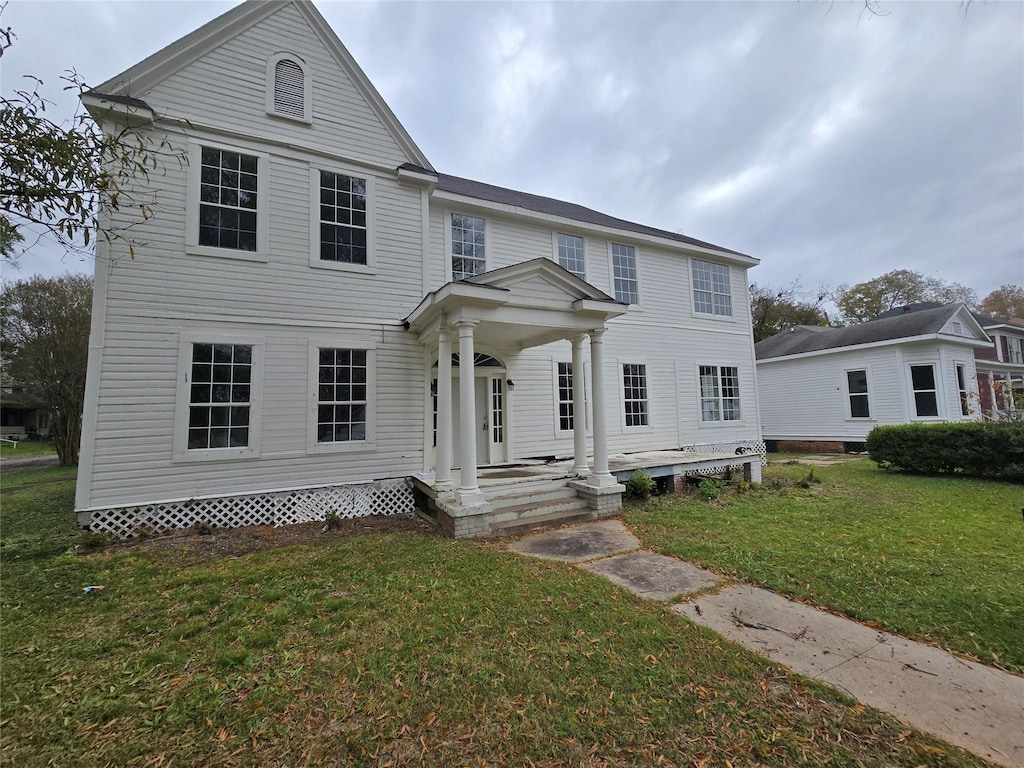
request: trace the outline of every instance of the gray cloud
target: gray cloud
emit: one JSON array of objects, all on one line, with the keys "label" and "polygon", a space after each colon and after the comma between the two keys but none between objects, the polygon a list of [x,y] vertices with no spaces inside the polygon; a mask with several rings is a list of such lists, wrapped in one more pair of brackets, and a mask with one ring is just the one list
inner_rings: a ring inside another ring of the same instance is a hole
[{"label": "gray cloud", "polygon": [[[956,3],[883,3],[890,16],[863,15],[859,2],[751,3],[355,3],[319,2],[321,11],[436,167],[446,172],[577,202],[609,213],[714,242],[763,259],[751,278],[762,283],[854,283],[904,266],[974,287],[981,295],[1006,282],[1024,283],[1024,4],[972,3],[966,15]],[[75,65],[94,83],[110,77],[231,6],[221,3],[35,3],[13,0],[4,18],[21,37],[16,56],[4,57],[3,89],[9,90],[9,72],[42,72],[46,67]]]}]

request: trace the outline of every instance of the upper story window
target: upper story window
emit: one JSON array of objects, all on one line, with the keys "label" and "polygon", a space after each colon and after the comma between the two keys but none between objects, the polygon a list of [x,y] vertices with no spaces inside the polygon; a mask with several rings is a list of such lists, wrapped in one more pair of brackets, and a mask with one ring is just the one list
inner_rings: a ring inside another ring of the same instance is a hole
[{"label": "upper story window", "polygon": [[367,217],[368,199],[366,179],[325,171],[319,171],[320,197],[320,212],[319,216],[320,260],[363,265],[368,264],[368,221]]},{"label": "upper story window", "polygon": [[1004,344],[1005,362],[1019,364],[1024,363],[1024,356],[1022,356],[1022,341],[1020,338],[1011,336],[1004,336]]},{"label": "upper story window", "polygon": [[638,304],[638,282],[635,251],[632,246],[616,244],[612,243],[611,250],[613,275],[614,297],[617,301],[630,304]]},{"label": "upper story window", "polygon": [[727,366],[709,366],[701,365],[699,371],[701,406],[701,422],[738,421],[741,417],[738,368]]},{"label": "upper story window", "polygon": [[720,316],[732,316],[729,266],[693,259],[692,266],[694,311],[698,313]]},{"label": "upper story window", "polygon": [[311,122],[311,81],[305,64],[297,55],[286,53],[274,54],[268,61],[267,78],[266,111],[276,116],[289,118],[307,123]]},{"label": "upper story window", "polygon": [[558,263],[565,269],[581,279],[586,279],[584,244],[584,239],[578,236],[561,233],[557,233],[557,253]]},{"label": "upper story window", "polygon": [[934,367],[931,363],[923,365],[910,365],[912,387],[915,407],[916,417],[938,417],[938,401]]},{"label": "upper story window", "polygon": [[200,192],[198,245],[255,252],[257,248],[257,219],[259,158],[256,156],[203,146],[201,153]]},{"label": "upper story window", "polygon": [[870,410],[867,375],[867,369],[846,371],[847,379],[847,391],[849,403],[849,414],[851,418],[870,418]]},{"label": "upper story window", "polygon": [[454,282],[486,272],[486,220],[480,217],[452,213],[451,218],[451,238],[452,274]]}]

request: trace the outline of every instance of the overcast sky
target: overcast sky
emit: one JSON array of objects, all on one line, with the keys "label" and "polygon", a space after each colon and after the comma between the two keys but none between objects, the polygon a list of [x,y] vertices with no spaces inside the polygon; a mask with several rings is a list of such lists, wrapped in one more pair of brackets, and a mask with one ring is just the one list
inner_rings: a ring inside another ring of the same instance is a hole
[{"label": "overcast sky", "polygon": [[[983,296],[1003,283],[1024,284],[1024,2],[941,3],[881,1],[885,16],[867,15],[860,0],[786,2],[536,3],[470,2],[319,2],[317,6],[434,166],[440,171],[586,205],[602,212],[706,240],[762,259],[750,279],[777,287],[798,278],[808,291],[822,284],[856,283],[901,267],[967,285]],[[231,7],[234,3],[10,0],[2,20],[19,38],[0,62],[3,94],[8,95],[25,72],[41,76],[56,99],[61,69],[75,67],[90,84],[104,81]],[[40,249],[6,278],[92,269],[92,264]],[[51,114],[70,114],[74,104],[64,98]]]}]

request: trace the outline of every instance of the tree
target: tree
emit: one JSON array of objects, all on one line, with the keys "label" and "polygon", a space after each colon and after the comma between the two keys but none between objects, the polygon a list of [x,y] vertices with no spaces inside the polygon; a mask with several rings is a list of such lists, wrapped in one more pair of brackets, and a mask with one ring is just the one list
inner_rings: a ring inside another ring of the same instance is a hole
[{"label": "tree", "polygon": [[37,275],[27,280],[5,284],[0,292],[0,360],[5,375],[23,387],[28,397],[49,412],[55,445],[61,465],[77,465],[81,430],[87,365],[92,293],[92,278],[86,276],[69,274],[56,278],[44,278]]},{"label": "tree", "polygon": [[[102,213],[138,206],[140,222],[152,216],[152,203],[133,200],[130,192],[132,179],[145,179],[158,165],[160,154],[168,153],[183,161],[184,154],[163,142],[156,146],[147,132],[140,130],[142,119],[105,133],[89,115],[80,109],[70,121],[56,122],[45,113],[49,102],[41,94],[42,81],[28,74],[26,87],[0,97],[0,166],[5,170],[0,178],[0,231],[17,233],[20,226],[34,226],[50,234],[62,247],[79,252],[89,247]],[[90,90],[76,71],[68,70],[63,77],[65,88],[81,96]],[[136,243],[127,232],[131,225],[123,229],[103,229],[104,238],[126,240],[133,256]],[[0,55],[13,44],[15,36],[10,28],[0,28]],[[5,250],[2,257],[10,263],[13,255]]]},{"label": "tree", "polygon": [[919,272],[903,269],[898,269],[851,287],[844,285],[840,286],[834,291],[833,299],[840,311],[845,322],[849,324],[866,321],[882,313],[900,306],[921,302],[934,302],[942,304],[962,302],[973,308],[977,303],[977,295],[973,290],[958,283],[946,283],[940,279],[927,277]]},{"label": "tree", "polygon": [[830,292],[826,289],[819,290],[814,301],[810,302],[801,300],[801,285],[795,281],[787,286],[779,288],[751,283],[749,290],[754,341],[757,342],[798,325],[829,325],[829,319],[822,307]]},{"label": "tree", "polygon": [[988,294],[978,306],[978,312],[984,315],[999,319],[1009,320],[1015,318],[1024,318],[1024,287],[1012,284],[1006,284]]}]

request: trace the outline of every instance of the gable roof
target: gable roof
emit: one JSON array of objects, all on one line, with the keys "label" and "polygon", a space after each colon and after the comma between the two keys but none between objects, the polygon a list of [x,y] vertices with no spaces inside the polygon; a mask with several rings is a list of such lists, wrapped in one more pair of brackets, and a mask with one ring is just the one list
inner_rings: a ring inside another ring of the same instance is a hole
[{"label": "gable roof", "polygon": [[[811,326],[797,326],[755,344],[755,358],[760,360],[917,337],[938,335],[951,318],[966,307],[961,304],[951,304],[923,310],[877,318],[855,325],[839,328]],[[978,345],[978,341],[973,339],[949,337],[950,341]]]},{"label": "gable roof", "polygon": [[[866,322],[873,322],[877,320],[914,313],[946,306],[936,302],[917,302],[894,308],[878,315]],[[1024,331],[1024,325],[1014,320],[1006,320],[983,315],[977,312],[971,311],[969,312],[982,328],[1007,327]]]},{"label": "gable roof", "polygon": [[[494,203],[617,230],[660,238],[736,256],[756,262],[754,258],[742,253],[677,233],[659,229],[614,217],[574,203],[514,190],[443,173],[436,173],[436,190],[450,194]],[[400,168],[418,173],[431,173],[426,169],[418,167],[413,164],[405,164]]]},{"label": "gable roof", "polygon": [[148,57],[130,68],[99,85],[86,95],[138,106],[148,106],[134,95],[146,93],[156,84],[287,6],[294,6],[314,31],[409,159],[425,168],[432,168],[429,162],[329,25],[310,0],[247,0]]}]

